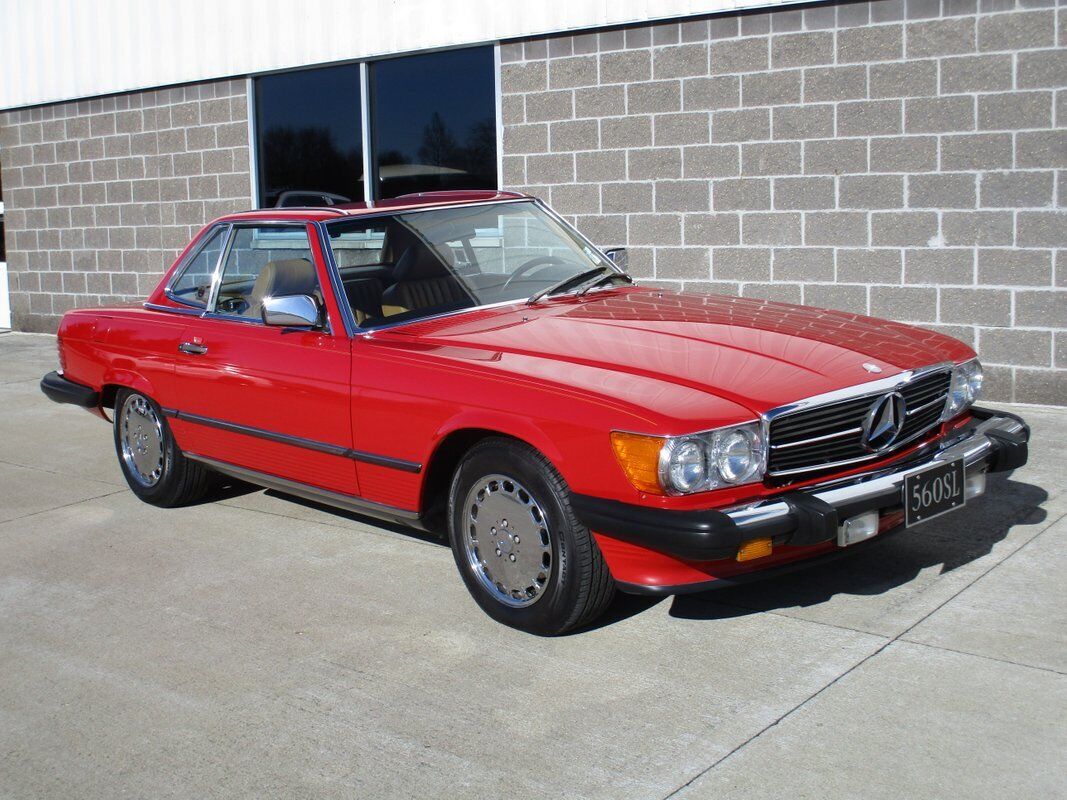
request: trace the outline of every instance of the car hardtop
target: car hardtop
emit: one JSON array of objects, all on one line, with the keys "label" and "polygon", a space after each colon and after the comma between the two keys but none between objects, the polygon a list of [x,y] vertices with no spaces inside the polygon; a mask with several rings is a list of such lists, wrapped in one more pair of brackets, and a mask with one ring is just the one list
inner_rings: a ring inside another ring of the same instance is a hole
[{"label": "car hardtop", "polygon": [[463,191],[439,191],[405,195],[385,200],[340,204],[332,206],[272,208],[242,211],[220,217],[208,224],[252,222],[322,222],[374,214],[500,201],[533,200],[529,195],[514,192],[491,190],[467,190]]}]

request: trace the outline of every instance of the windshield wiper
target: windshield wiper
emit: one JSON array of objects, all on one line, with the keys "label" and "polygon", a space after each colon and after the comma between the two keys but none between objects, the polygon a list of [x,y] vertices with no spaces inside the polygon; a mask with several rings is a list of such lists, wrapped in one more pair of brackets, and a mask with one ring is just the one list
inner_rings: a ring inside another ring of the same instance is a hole
[{"label": "windshield wiper", "polygon": [[604,274],[588,282],[575,292],[575,296],[579,297],[583,296],[594,288],[608,281],[619,277],[628,283],[633,284],[635,280],[627,273],[611,271],[613,272]]},{"label": "windshield wiper", "polygon": [[554,293],[574,284],[579,284],[588,279],[599,275],[605,270],[610,268],[604,265],[573,275],[554,284],[548,286],[538,291],[529,297],[526,302],[528,306],[533,305],[546,296]]}]

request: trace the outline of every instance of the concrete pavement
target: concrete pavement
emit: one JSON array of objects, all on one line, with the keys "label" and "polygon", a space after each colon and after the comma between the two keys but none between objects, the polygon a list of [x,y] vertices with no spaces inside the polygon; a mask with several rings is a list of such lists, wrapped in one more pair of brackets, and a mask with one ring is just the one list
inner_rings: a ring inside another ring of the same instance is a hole
[{"label": "concrete pavement", "polygon": [[989,498],[847,558],[768,583],[655,602],[622,598],[603,625],[565,638],[542,640],[497,625],[479,611],[462,586],[447,548],[388,526],[260,491],[236,494],[183,510],[161,510],[139,503],[121,481],[108,425],[78,409],[53,405],[38,391],[37,380],[56,365],[52,337],[4,333],[0,348],[0,797],[596,797],[1062,797],[1067,796],[1067,497],[1061,455],[1067,445],[1067,411],[1018,407],[1035,428],[1029,466],[991,484]]}]

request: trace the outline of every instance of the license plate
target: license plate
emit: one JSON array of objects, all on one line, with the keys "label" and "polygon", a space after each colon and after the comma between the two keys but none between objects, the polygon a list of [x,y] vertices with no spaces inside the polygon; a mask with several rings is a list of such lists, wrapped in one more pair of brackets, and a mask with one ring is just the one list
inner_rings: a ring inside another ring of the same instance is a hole
[{"label": "license plate", "polygon": [[905,524],[909,527],[962,507],[965,503],[964,485],[965,479],[963,458],[925,469],[905,476],[904,489]]}]

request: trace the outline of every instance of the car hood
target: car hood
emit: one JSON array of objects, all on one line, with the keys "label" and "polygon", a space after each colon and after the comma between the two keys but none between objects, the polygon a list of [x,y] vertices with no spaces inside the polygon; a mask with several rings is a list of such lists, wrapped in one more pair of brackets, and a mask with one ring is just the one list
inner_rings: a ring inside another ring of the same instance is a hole
[{"label": "car hood", "polygon": [[655,379],[707,392],[743,406],[756,414],[795,400],[883,378],[908,369],[971,357],[974,352],[955,339],[930,331],[860,315],[756,299],[632,288],[602,292],[582,298],[564,296],[532,307],[512,305],[442,317],[392,329],[389,336],[414,337],[422,344],[524,355]]}]

